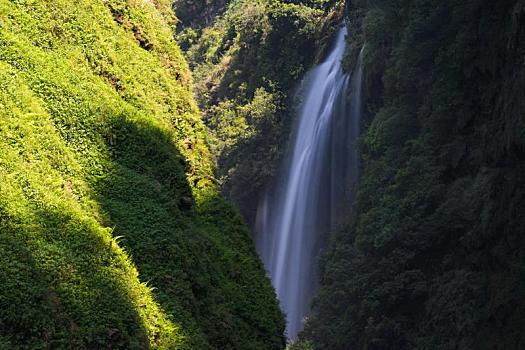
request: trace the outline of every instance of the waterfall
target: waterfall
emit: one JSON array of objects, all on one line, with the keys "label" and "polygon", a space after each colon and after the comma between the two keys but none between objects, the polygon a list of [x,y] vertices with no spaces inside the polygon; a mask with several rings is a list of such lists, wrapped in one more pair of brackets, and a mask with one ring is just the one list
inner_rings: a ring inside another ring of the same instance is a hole
[{"label": "waterfall", "polygon": [[345,49],[346,28],[342,26],[337,35],[335,45],[326,60],[311,71],[305,80],[298,118],[291,138],[290,151],[275,188],[260,201],[256,221],[257,246],[275,288],[283,310],[287,316],[287,336],[292,340],[302,328],[304,318],[309,314],[309,303],[316,286],[315,264],[327,233],[338,225],[340,218],[348,215],[352,199],[352,194],[358,175],[357,141],[359,129],[362,72],[361,55],[357,66],[351,77],[343,72],[341,64]]}]

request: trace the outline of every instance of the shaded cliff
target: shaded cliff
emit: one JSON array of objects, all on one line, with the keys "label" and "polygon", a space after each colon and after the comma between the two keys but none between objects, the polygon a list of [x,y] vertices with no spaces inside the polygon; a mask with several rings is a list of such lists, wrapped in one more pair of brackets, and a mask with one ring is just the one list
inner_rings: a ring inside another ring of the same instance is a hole
[{"label": "shaded cliff", "polygon": [[314,302],[315,313],[303,335],[315,349],[518,349],[525,347],[525,215],[525,4],[521,1],[440,1],[422,0],[400,1],[356,1],[349,3],[350,20],[358,34],[352,47],[359,47],[366,41],[364,61],[366,122],[362,132],[362,174],[354,210],[348,214],[348,227],[335,235],[322,263],[321,291]]}]

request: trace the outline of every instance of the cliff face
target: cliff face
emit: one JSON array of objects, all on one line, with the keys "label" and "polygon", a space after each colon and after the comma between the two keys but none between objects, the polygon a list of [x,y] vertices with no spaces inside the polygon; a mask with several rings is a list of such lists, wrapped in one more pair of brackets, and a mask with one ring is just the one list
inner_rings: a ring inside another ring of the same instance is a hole
[{"label": "cliff face", "polygon": [[180,22],[178,27],[185,28],[192,28],[197,30],[212,25],[216,17],[224,12],[229,1],[230,0],[176,0],[174,3],[174,9]]},{"label": "cliff face", "polygon": [[191,75],[173,36],[174,16],[167,1],[101,0],[14,1],[0,0],[0,279],[0,347],[23,349],[49,348],[176,349],[282,349],[284,322],[273,292],[239,215],[221,199],[215,184],[213,162],[206,139],[207,133],[192,95]]},{"label": "cliff face", "polygon": [[322,262],[321,290],[315,301],[316,314],[310,321],[304,336],[319,349],[518,349],[525,348],[525,281],[524,277],[525,255],[525,60],[525,7],[523,1],[439,1],[414,0],[410,1],[352,1],[350,8],[353,25],[358,28],[355,47],[365,43],[366,124],[363,129],[361,150],[363,165],[357,200],[347,228],[336,234]]}]

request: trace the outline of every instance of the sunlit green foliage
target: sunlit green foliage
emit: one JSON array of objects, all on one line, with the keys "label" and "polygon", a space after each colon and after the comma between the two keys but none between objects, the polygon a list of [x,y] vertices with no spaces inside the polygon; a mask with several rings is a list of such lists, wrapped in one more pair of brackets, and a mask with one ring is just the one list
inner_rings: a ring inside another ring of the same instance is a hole
[{"label": "sunlit green foliage", "polygon": [[191,78],[186,63],[172,37],[175,20],[167,1],[25,0],[0,0],[0,275],[3,284],[0,293],[0,347],[26,349],[94,348],[129,349],[279,349],[283,347],[283,320],[272,289],[258,260],[240,216],[220,198],[213,175],[213,163],[207,142],[207,132],[192,96]]},{"label": "sunlit green foliage", "polygon": [[355,211],[347,228],[335,236],[322,264],[322,288],[315,302],[316,315],[310,321],[305,337],[314,341],[316,349],[520,349],[525,347],[525,260],[525,216],[525,100],[523,96],[525,84],[525,8],[520,1],[435,1],[431,0],[389,1],[352,1],[361,15],[363,36],[359,39],[366,42],[365,57],[366,117],[362,140],[363,169]]}]

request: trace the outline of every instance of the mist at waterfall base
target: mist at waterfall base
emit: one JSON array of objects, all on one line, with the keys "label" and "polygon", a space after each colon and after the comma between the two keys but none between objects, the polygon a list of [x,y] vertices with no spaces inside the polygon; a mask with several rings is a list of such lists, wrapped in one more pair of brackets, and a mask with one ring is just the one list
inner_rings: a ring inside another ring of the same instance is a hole
[{"label": "mist at waterfall base", "polygon": [[303,319],[309,315],[309,305],[317,283],[316,271],[317,259],[328,234],[341,223],[341,218],[348,217],[358,176],[358,163],[357,142],[359,130],[362,71],[361,57],[351,76],[344,73],[341,65],[345,49],[347,30],[343,26],[338,32],[334,46],[327,59],[308,74],[301,90],[301,103],[297,120],[290,139],[290,148],[276,183],[261,200],[258,207],[255,229],[258,250],[274,285],[282,308],[287,317],[287,337],[293,340],[303,328]]}]

